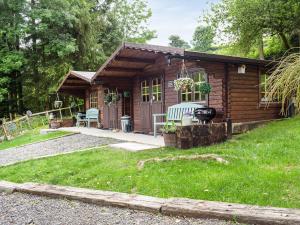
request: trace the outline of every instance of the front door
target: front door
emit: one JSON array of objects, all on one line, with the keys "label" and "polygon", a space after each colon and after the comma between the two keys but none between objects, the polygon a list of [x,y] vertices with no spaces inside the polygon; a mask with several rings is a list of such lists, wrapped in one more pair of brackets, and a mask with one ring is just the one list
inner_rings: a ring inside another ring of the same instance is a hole
[{"label": "front door", "polygon": [[163,113],[163,82],[162,77],[156,77],[158,76],[149,78],[145,79],[142,79],[140,83],[141,87],[141,105],[140,109],[141,115],[141,126],[142,132],[147,133],[149,133],[153,131],[153,114],[162,113]]}]

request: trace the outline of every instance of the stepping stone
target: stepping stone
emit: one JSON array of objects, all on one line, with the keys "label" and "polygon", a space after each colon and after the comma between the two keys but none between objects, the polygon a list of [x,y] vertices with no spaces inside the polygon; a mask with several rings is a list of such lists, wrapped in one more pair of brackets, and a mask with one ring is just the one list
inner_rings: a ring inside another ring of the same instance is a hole
[{"label": "stepping stone", "polygon": [[158,146],[142,144],[133,142],[124,142],[126,143],[111,144],[108,146],[115,148],[121,149],[133,152],[141,151],[145,150],[154,149],[158,148]]}]

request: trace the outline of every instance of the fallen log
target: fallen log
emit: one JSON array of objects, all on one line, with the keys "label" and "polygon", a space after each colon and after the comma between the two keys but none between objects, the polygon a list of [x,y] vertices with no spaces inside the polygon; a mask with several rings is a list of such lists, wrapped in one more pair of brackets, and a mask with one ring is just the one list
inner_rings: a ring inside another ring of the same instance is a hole
[{"label": "fallen log", "polygon": [[219,163],[227,165],[228,163],[229,165],[229,161],[226,160],[220,156],[215,154],[204,154],[200,155],[187,155],[161,158],[155,157],[157,158],[152,158],[144,160],[140,160],[137,164],[137,168],[141,171],[144,167],[146,163],[155,162],[163,162],[181,160],[213,160]]}]

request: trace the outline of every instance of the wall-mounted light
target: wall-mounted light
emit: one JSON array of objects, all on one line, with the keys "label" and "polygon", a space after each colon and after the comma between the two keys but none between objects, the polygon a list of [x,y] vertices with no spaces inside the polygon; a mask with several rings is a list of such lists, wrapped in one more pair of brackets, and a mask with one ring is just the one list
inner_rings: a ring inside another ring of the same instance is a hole
[{"label": "wall-mounted light", "polygon": [[245,74],[246,72],[246,65],[243,64],[243,65],[238,66],[238,74]]}]

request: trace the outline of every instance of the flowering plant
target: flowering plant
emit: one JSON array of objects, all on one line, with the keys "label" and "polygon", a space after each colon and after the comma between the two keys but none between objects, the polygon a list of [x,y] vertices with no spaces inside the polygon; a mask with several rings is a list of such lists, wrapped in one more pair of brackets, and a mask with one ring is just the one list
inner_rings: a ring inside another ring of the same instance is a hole
[{"label": "flowering plant", "polygon": [[193,79],[192,79],[188,77],[181,77],[183,78],[179,78],[175,80],[174,81],[174,87],[176,91],[185,90],[193,88],[194,84],[194,83]]}]

